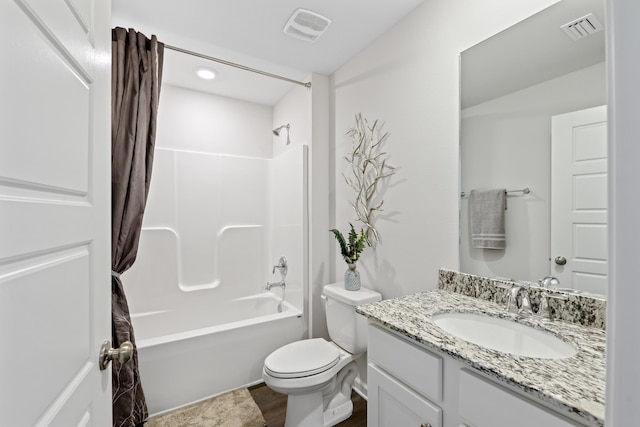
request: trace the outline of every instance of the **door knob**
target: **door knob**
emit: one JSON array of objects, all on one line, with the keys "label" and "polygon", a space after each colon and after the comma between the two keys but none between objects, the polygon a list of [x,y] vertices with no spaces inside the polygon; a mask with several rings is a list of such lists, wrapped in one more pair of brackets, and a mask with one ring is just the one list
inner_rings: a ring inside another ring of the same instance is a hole
[{"label": "door knob", "polygon": [[567,262],[566,258],[562,256],[557,256],[555,259],[555,263],[558,265],[565,265]]},{"label": "door knob", "polygon": [[99,364],[100,370],[106,370],[108,363],[112,360],[117,359],[121,364],[125,363],[130,360],[133,354],[133,345],[130,341],[126,341],[122,343],[120,347],[116,349],[111,348],[111,344],[109,341],[105,341],[102,345],[100,350],[99,359]]}]

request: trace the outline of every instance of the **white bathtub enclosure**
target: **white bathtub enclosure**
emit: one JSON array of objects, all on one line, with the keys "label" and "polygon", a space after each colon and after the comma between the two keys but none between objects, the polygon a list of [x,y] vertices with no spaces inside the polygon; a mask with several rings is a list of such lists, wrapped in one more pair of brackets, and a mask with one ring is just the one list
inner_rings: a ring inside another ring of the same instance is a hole
[{"label": "white bathtub enclosure", "polygon": [[[307,324],[303,309],[307,284],[305,265],[308,261],[306,212],[307,146],[296,146],[271,159],[181,150],[173,148],[156,148],[153,175],[136,264],[123,276],[136,336],[141,377],[150,413],[155,414],[242,386],[260,381],[264,358],[280,346],[307,336]],[[279,286],[267,292],[266,283],[280,280],[280,274],[271,270],[281,256],[286,256],[289,265],[282,311],[277,310],[283,294]]]}]

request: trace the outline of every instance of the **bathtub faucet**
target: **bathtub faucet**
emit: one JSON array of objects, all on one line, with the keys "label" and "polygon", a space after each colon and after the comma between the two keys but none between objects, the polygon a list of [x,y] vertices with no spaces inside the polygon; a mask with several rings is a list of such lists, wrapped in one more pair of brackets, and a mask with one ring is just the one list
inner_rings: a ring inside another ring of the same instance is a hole
[{"label": "bathtub faucet", "polygon": [[267,282],[266,289],[266,290],[270,291],[272,287],[277,286],[282,287],[280,288],[285,289],[286,285],[285,281],[284,280],[280,280],[282,281],[271,283]]},{"label": "bathtub faucet", "polygon": [[282,282],[285,279],[288,272],[288,265],[286,257],[282,256],[281,256],[278,262],[278,264],[273,267],[272,274],[276,274],[275,273],[277,269],[280,273],[282,277]]}]

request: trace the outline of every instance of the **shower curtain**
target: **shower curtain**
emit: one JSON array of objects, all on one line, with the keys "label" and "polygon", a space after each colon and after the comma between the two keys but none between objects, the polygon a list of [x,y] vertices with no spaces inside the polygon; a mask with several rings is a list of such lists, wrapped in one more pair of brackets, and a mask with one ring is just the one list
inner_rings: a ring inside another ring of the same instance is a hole
[{"label": "shower curtain", "polygon": [[113,427],[132,427],[142,425],[148,416],[146,403],[139,376],[137,351],[126,298],[120,277],[135,261],[151,175],[156,133],[156,122],[162,74],[164,45],[154,36],[149,39],[131,29],[115,28],[112,32],[112,240],[112,332],[113,348],[119,347],[125,340],[134,343],[134,354],[129,362],[121,364],[115,359],[112,363],[113,405]]}]

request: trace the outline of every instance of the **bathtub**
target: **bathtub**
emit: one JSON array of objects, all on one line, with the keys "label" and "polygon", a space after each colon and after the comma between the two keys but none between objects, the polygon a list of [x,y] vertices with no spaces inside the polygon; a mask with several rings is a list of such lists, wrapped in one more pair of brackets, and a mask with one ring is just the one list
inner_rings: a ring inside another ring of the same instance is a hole
[{"label": "bathtub", "polygon": [[305,334],[304,320],[300,311],[285,301],[281,306],[283,312],[277,312],[280,301],[280,292],[265,292],[201,309],[187,308],[183,309],[150,311],[132,314],[139,356],[139,369],[150,415],[155,415],[230,390],[260,382],[262,377],[262,368],[265,357],[276,349],[296,339],[302,339]]}]

